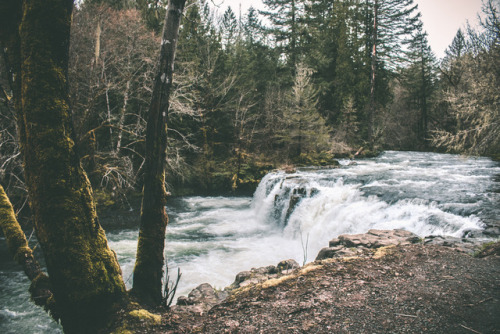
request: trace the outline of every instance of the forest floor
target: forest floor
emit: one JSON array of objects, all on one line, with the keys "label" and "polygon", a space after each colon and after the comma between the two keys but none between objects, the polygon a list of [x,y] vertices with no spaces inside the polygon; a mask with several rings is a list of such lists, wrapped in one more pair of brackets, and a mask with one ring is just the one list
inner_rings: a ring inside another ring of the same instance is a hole
[{"label": "forest floor", "polygon": [[162,327],[156,329],[155,333],[500,333],[500,259],[498,247],[493,255],[482,258],[478,258],[449,247],[418,244],[387,247],[369,257],[335,258],[317,261],[296,270],[290,275],[235,290],[229,297],[206,312],[197,314],[186,312],[169,312],[163,315]]}]

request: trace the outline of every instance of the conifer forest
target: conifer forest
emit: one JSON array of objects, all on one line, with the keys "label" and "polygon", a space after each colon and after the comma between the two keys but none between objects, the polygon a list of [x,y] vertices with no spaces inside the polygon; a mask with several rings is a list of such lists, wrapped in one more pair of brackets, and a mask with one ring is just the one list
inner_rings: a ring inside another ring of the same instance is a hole
[{"label": "conifer forest", "polygon": [[[307,165],[330,164],[333,158],[352,156],[361,146],[368,155],[383,150],[445,151],[488,156],[498,154],[500,131],[498,110],[500,65],[500,29],[498,3],[493,0],[484,1],[481,27],[458,30],[443,59],[437,60],[429,46],[418,9],[413,0],[346,0],[338,1],[264,0],[265,10],[250,9],[244,14],[230,7],[221,14],[211,1],[188,1],[181,23],[169,111],[166,120],[168,134],[166,174],[168,190],[174,194],[246,191],[253,188],[266,171],[284,165]],[[81,160],[98,198],[104,202],[125,205],[127,194],[142,190],[147,116],[158,58],[166,1],[86,0],[78,3],[73,12],[69,60],[69,91],[74,128]],[[16,131],[16,117],[4,62],[2,68],[0,175],[8,193],[22,201],[25,189]]]}]

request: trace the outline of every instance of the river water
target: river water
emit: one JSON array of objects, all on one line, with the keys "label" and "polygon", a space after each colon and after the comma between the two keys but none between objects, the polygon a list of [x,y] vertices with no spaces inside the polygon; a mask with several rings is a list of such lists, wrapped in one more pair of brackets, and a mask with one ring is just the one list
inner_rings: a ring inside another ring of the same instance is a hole
[{"label": "river water", "polygon": [[[293,258],[301,264],[313,260],[320,249],[327,246],[330,239],[344,233],[365,233],[369,228],[386,229],[403,228],[421,236],[438,235],[465,237],[472,235],[483,238],[480,232],[485,226],[484,222],[500,218],[500,165],[486,158],[469,158],[444,154],[388,151],[376,158],[356,161],[343,160],[339,169],[301,169],[293,173],[274,172],[267,175],[261,182],[253,197],[185,197],[173,199],[167,205],[170,221],[167,231],[166,252],[170,270],[175,279],[178,267],[182,273],[177,295],[185,295],[199,284],[207,282],[219,289],[231,284],[238,272],[255,267],[277,264],[280,260]],[[27,290],[28,282],[21,271],[10,259],[3,238],[0,242],[0,333],[61,333],[60,327],[29,301]],[[110,245],[117,253],[127,285],[130,287],[138,234],[136,230],[122,230],[107,233]]]}]

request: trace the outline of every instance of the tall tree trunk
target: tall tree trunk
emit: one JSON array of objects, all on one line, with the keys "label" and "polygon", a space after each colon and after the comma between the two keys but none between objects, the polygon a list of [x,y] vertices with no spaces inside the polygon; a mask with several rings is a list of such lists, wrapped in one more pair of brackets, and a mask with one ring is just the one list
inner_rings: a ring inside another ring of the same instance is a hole
[{"label": "tall tree trunk", "polygon": [[67,82],[70,29],[73,0],[24,0],[22,10],[22,17],[15,38],[20,41],[20,50],[7,44],[8,52],[17,52],[21,65],[15,79],[19,85],[16,98],[21,146],[24,160],[26,181],[35,222],[35,230],[45,257],[57,313],[66,333],[89,333],[105,326],[109,315],[116,309],[117,302],[125,296],[125,288],[115,254],[108,246],[104,232],[98,221],[89,181],[80,164],[76,150],[72,125]]},{"label": "tall tree trunk", "polygon": [[168,110],[169,98],[172,82],[175,52],[178,36],[181,17],[186,0],[169,0],[163,29],[159,71],[155,79],[153,93],[148,115],[146,134],[146,152],[144,170],[144,185],[140,228],[136,261],[134,270],[133,293],[144,302],[155,305],[160,304],[162,299],[162,284],[164,261],[165,232],[168,219],[165,209],[166,201],[165,174],[167,136],[166,129],[166,118]]},{"label": "tall tree trunk", "polygon": [[426,150],[428,141],[427,142],[428,123],[427,100],[427,83],[425,70],[426,68],[426,64],[425,51],[423,45],[421,47],[422,60],[421,58],[421,78],[422,82],[421,91],[421,101],[422,105],[421,110],[421,127],[422,129],[421,134],[421,138],[422,148]]},{"label": "tall tree trunk", "polygon": [[123,104],[121,110],[120,117],[118,125],[118,135],[115,153],[119,155],[121,147],[123,133],[123,129],[125,121],[125,116],[127,108],[129,97],[129,92],[130,90],[131,78],[127,79],[126,85],[124,93]]},{"label": "tall tree trunk", "polygon": [[369,120],[368,129],[368,139],[373,146],[374,142],[374,124],[376,105],[375,93],[376,85],[377,54],[378,28],[378,0],[375,0],[374,4],[373,15],[373,42],[371,58],[371,75],[370,98]]},{"label": "tall tree trunk", "polygon": [[292,0],[291,7],[292,5],[291,12],[291,16],[292,14],[291,21],[292,19],[291,26],[291,51],[290,49],[291,55],[291,65],[292,73],[294,73],[296,69],[297,57],[297,52],[296,48],[297,40],[297,32],[296,11],[296,1]]}]

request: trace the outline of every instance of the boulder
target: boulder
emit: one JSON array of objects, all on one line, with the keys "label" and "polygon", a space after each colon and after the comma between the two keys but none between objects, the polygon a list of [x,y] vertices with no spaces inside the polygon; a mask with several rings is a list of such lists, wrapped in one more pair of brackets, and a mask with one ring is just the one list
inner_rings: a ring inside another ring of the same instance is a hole
[{"label": "boulder", "polygon": [[270,265],[265,267],[253,268],[249,271],[243,271],[237,274],[234,282],[226,289],[230,290],[235,289],[249,285],[259,283],[266,280],[270,278],[275,278],[278,272],[278,268],[272,265]]},{"label": "boulder", "polygon": [[348,257],[357,256],[363,253],[363,250],[367,250],[363,247],[355,248],[356,249],[350,248],[348,248],[342,245],[337,245],[339,246],[332,247],[328,247],[321,249],[316,258],[315,261],[322,260],[329,258],[338,257]]},{"label": "boulder", "polygon": [[296,261],[292,259],[287,259],[289,260],[284,260],[278,263],[277,268],[279,272],[281,272],[285,270],[289,270],[293,269],[300,268],[300,265]]},{"label": "boulder", "polygon": [[321,249],[317,256],[315,260],[321,260],[329,258],[332,258],[336,256],[338,251],[344,248],[344,246],[340,245],[341,246],[327,247]]},{"label": "boulder", "polygon": [[423,241],[425,245],[438,245],[452,248],[458,251],[471,254],[475,252],[482,242],[476,239],[465,238],[461,238],[446,236],[426,236]]},{"label": "boulder", "polygon": [[252,275],[252,272],[250,271],[242,271],[236,275],[234,283],[237,285],[238,285],[244,281],[250,279]]},{"label": "boulder", "polygon": [[371,229],[367,233],[361,234],[346,235],[341,235],[337,238],[332,239],[329,243],[329,247],[321,249],[316,258],[316,260],[321,260],[336,257],[344,257],[357,256],[367,251],[365,249],[373,249],[392,245],[405,244],[420,242],[420,238],[416,234],[402,229],[388,230],[382,230]]},{"label": "boulder", "polygon": [[253,268],[249,271],[245,271],[241,272],[236,275],[235,280],[230,286],[225,289],[231,290],[250,285],[260,283],[269,279],[276,278],[280,275],[286,275],[290,274],[293,270],[300,267],[300,266],[296,261],[291,259],[281,261],[277,266],[270,265],[265,267]]},{"label": "boulder", "polygon": [[276,267],[272,265],[269,266],[257,268],[253,268],[251,269],[251,273],[254,273],[258,275],[263,275],[276,274],[278,271]]},{"label": "boulder", "polygon": [[342,243],[340,239],[336,238],[335,238],[331,240],[330,239],[329,246],[330,247],[335,247],[339,245],[342,245]]},{"label": "boulder", "polygon": [[417,242],[421,239],[416,234],[402,229],[388,230],[382,230],[370,229],[366,234],[341,235],[336,239],[330,240],[330,246],[340,244],[349,247],[357,247],[376,248],[399,244],[409,244]]},{"label": "boulder", "polygon": [[204,313],[210,309],[214,306],[222,301],[227,297],[228,293],[224,291],[216,291],[209,283],[205,283],[200,285],[191,291],[188,296],[182,296],[177,299],[177,305],[171,308],[174,311],[186,311],[198,314]]},{"label": "boulder", "polygon": [[267,278],[265,277],[259,276],[261,277],[255,277],[248,279],[244,281],[239,284],[239,287],[243,287],[254,284],[257,284],[265,280],[267,280]]}]

